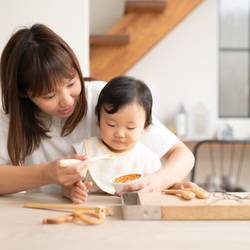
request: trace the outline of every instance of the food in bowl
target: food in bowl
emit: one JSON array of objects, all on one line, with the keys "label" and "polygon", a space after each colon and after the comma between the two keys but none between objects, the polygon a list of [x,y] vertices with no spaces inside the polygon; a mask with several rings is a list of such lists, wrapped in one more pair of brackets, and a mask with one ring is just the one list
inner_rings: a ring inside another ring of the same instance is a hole
[{"label": "food in bowl", "polygon": [[116,193],[120,194],[120,193],[126,185],[134,183],[141,180],[142,179],[144,175],[143,174],[139,172],[134,172],[136,173],[131,173],[125,174],[115,177],[110,180],[110,182],[113,186],[116,192]]},{"label": "food in bowl", "polygon": [[113,183],[125,183],[131,181],[133,181],[141,177],[143,175],[139,174],[127,174],[125,175],[124,175],[117,177],[113,180]]}]

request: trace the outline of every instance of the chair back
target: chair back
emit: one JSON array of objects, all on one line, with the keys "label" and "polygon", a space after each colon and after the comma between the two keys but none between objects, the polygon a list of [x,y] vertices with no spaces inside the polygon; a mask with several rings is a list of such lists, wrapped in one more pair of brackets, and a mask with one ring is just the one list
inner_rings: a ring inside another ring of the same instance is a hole
[{"label": "chair back", "polygon": [[227,191],[231,192],[246,191],[248,186],[250,187],[249,177],[250,175],[250,140],[204,140],[198,142],[195,146],[193,151],[195,158],[195,164],[193,169],[191,173],[191,181],[195,182],[203,187],[206,191]]}]

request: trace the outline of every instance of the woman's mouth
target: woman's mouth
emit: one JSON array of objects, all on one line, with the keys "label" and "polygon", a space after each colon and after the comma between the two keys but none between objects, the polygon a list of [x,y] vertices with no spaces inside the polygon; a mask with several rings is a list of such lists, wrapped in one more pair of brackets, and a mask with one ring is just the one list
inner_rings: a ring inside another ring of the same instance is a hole
[{"label": "woman's mouth", "polygon": [[62,114],[67,114],[71,113],[74,109],[74,105],[70,106],[70,107],[63,110],[58,111]]}]

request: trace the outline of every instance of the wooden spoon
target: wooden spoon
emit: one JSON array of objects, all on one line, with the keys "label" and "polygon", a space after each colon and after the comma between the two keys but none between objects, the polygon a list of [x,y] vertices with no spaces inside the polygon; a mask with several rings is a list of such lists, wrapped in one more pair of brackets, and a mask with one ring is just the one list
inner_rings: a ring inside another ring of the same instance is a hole
[{"label": "wooden spoon", "polygon": [[[82,162],[81,160],[75,159],[63,159],[59,161],[60,168],[61,167],[65,167],[78,163]],[[89,159],[90,163],[92,163],[99,160],[106,159],[110,159],[110,160],[115,158],[115,156],[111,154],[109,154],[105,155],[91,158]]]},{"label": "wooden spoon", "polygon": [[178,189],[170,189],[162,191],[166,194],[180,194],[183,198],[187,200],[191,200],[195,198],[195,193],[191,192],[193,191],[189,191]]},{"label": "wooden spoon", "polygon": [[201,189],[197,189],[187,188],[184,190],[190,191],[194,193],[195,193],[196,196],[201,199],[205,199],[209,196],[209,192],[206,192],[208,191]]}]

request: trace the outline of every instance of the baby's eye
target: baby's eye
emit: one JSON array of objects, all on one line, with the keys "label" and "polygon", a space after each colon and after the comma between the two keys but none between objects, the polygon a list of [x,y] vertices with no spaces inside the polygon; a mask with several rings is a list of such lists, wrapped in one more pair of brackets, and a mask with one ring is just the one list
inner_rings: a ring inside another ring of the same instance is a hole
[{"label": "baby's eye", "polygon": [[107,123],[107,125],[111,127],[115,127],[115,125]]},{"label": "baby's eye", "polygon": [[129,127],[126,129],[131,130],[132,130],[136,128],[137,127]]}]

